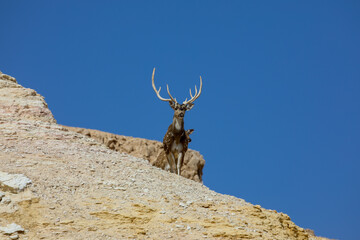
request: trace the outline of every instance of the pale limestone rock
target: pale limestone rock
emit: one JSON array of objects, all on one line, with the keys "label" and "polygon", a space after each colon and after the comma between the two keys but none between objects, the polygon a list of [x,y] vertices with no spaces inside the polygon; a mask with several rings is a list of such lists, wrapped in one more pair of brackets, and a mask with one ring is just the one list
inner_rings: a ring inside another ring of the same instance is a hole
[{"label": "pale limestone rock", "polygon": [[1,201],[1,203],[7,205],[7,204],[11,203],[11,199],[8,197],[3,197]]},{"label": "pale limestone rock", "polygon": [[16,79],[6,74],[3,74],[0,70],[0,79],[10,81],[16,83],[17,83]]},{"label": "pale limestone rock", "polygon": [[19,239],[19,236],[16,234],[9,236],[9,238],[13,240]]},{"label": "pale limestone rock", "polygon": [[2,189],[4,191],[9,191],[13,193],[18,193],[22,191],[29,185],[33,182],[28,178],[22,174],[11,174],[4,172],[0,172],[0,189]]},{"label": "pale limestone rock", "polygon": [[12,224],[9,224],[5,227],[0,227],[0,232],[1,232],[6,235],[10,235],[14,233],[20,232],[21,233],[25,231],[21,226],[14,223],[10,223]]},{"label": "pale limestone rock", "polygon": [[3,120],[7,118],[13,120],[38,120],[52,123],[56,122],[44,99],[44,97],[37,93],[35,90],[22,87],[21,85],[17,83],[16,79],[6,74],[0,73],[0,116]]}]

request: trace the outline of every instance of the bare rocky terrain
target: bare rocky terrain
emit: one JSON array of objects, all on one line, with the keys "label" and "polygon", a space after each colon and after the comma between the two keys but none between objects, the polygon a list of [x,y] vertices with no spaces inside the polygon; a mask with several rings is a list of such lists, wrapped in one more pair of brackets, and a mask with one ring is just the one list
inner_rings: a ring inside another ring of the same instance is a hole
[{"label": "bare rocky terrain", "polygon": [[[80,128],[64,126],[63,127],[71,131],[77,132],[92,138],[105,145],[109,148],[113,150],[121,152],[130,154],[130,155],[148,160],[151,165],[158,167],[164,170],[171,171],[166,168],[167,159],[162,147],[162,143],[157,141],[144,139],[140,138],[129,137],[95,130]],[[189,149],[186,154],[184,158],[184,162],[181,171],[181,175],[187,178],[198,182],[202,182],[203,168],[205,164],[205,161],[202,155],[197,151]]]},{"label": "bare rocky terrain", "polygon": [[[188,164],[189,169],[185,177],[177,176],[152,165],[161,153],[157,150],[161,144],[142,139],[142,144],[135,143],[129,138],[118,144],[116,148],[107,141],[103,141],[97,137],[91,138],[86,130],[72,129],[57,124],[43,97],[31,89],[23,88],[13,77],[0,73],[0,239],[323,239],[315,236],[310,230],[306,230],[294,224],[288,215],[272,210],[268,210],[235,197],[214,192],[201,183],[203,160],[200,154],[189,158],[195,164]],[[99,135],[107,133],[96,132]],[[128,145],[124,142],[133,142]]]}]

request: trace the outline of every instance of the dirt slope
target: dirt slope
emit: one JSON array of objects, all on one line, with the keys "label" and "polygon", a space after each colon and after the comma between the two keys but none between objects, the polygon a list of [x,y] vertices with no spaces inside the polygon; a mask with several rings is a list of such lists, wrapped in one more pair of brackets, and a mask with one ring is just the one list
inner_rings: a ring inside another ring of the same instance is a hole
[{"label": "dirt slope", "polygon": [[[185,239],[320,239],[313,236],[311,232],[295,225],[287,215],[253,205],[233,196],[223,195],[210,190],[202,184],[151,166],[148,161],[134,156],[112,150],[101,143],[85,135],[70,131],[56,123],[43,98],[33,90],[24,88],[18,84],[15,79],[0,72],[0,171],[11,174],[25,174],[33,183],[18,193],[0,189],[0,199],[0,239]],[[24,230],[4,231],[5,227],[12,223],[20,225]]]}]

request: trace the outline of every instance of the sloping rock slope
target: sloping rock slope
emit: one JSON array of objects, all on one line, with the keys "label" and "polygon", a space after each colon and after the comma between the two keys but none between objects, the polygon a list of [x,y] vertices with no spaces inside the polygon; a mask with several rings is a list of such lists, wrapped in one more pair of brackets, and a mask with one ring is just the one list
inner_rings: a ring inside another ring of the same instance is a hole
[{"label": "sloping rock slope", "polygon": [[0,186],[0,239],[186,239],[319,239],[304,229],[295,225],[287,215],[273,210],[267,210],[231,196],[220,194],[210,190],[202,184],[167,172],[152,166],[146,160],[110,149],[103,144],[87,136],[71,131],[56,123],[43,98],[33,90],[24,88],[18,84],[14,78],[0,73],[0,170],[7,179],[22,178],[26,184],[12,184],[11,192],[7,186],[11,183],[6,179]]},{"label": "sloping rock slope", "polygon": [[[120,152],[127,153],[136,157],[142,158],[148,160],[151,165],[158,167],[164,170],[166,165],[167,161],[165,153],[162,148],[162,143],[157,141],[138,138],[124,136],[95,130],[80,128],[73,127],[63,126],[65,128],[72,131],[83,134],[92,138],[104,144],[109,148]],[[189,149],[185,155],[181,173],[182,176],[198,182],[202,182],[202,177],[203,169],[205,162],[202,155],[197,151]]]}]

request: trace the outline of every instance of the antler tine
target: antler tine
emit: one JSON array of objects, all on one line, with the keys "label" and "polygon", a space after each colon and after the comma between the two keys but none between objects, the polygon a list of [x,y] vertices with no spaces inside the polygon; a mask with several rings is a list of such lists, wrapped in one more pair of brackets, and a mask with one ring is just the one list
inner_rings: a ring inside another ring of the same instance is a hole
[{"label": "antler tine", "polygon": [[188,102],[186,99],[183,103],[184,104],[192,103],[200,96],[202,89],[202,79],[200,75],[200,86],[199,91],[198,93],[197,88],[195,84],[195,93],[193,97],[191,90],[190,88],[190,94],[191,98]]},{"label": "antler tine", "polygon": [[[195,97],[197,94],[197,88],[195,84]],[[192,93],[190,88],[190,95],[192,99],[194,96],[193,97]],[[187,100],[188,99],[184,100],[187,101]]]},{"label": "antler tine", "polygon": [[[168,95],[170,95],[171,99],[166,99],[161,97],[160,94],[161,87],[159,87],[159,90],[156,89],[154,81],[155,68],[153,69],[152,78],[152,86],[157,95],[158,98],[163,101],[169,101],[167,102],[173,101],[173,99],[170,94]],[[169,93],[169,89],[168,92]]]},{"label": "antler tine", "polygon": [[167,86],[167,91],[170,97],[173,102],[177,102],[176,99],[174,99],[170,93],[168,85]]}]

